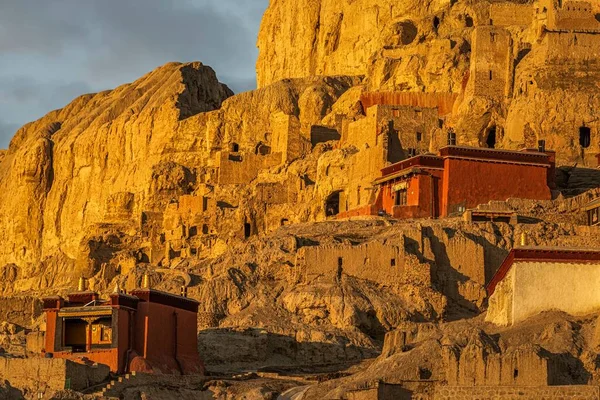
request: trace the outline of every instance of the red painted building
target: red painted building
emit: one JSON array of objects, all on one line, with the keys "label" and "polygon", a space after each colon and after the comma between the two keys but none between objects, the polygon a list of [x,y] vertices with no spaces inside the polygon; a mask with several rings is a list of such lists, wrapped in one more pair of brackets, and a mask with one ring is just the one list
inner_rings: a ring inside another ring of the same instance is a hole
[{"label": "red painted building", "polygon": [[457,146],[448,146],[441,149],[439,155],[419,155],[387,167],[382,170],[382,177],[375,182],[381,187],[376,207],[395,218],[406,218],[443,217],[460,213],[493,200],[503,201],[509,198],[521,198],[539,200],[551,200],[551,190],[554,186],[555,162],[555,153],[551,151],[540,152],[536,150],[527,149],[520,151],[513,151]]},{"label": "red painted building", "polygon": [[69,359],[80,362],[90,362],[108,365],[113,373],[121,373],[133,371],[172,374],[196,374],[205,372],[197,350],[197,323],[198,301],[151,289],[138,289],[129,294],[119,293],[112,293],[109,300],[101,300],[96,292],[87,291],[70,294],[66,300],[57,296],[43,299],[47,320],[45,343],[45,354],[51,353],[53,357]]}]

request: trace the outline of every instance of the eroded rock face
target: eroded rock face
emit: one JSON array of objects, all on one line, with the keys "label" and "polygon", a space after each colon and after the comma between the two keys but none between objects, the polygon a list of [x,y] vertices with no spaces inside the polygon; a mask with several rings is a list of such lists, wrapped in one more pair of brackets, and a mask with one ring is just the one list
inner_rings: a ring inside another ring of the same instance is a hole
[{"label": "eroded rock face", "polygon": [[451,1],[436,0],[395,2],[389,0],[344,2],[303,0],[271,2],[262,23],[258,41],[260,55],[257,64],[257,82],[262,87],[282,79],[338,75],[365,76],[366,91],[422,92],[451,93],[459,95],[452,115],[448,117],[446,127],[453,127],[459,135],[459,144],[484,147],[491,146],[512,149],[536,146],[538,140],[546,140],[547,148],[560,149],[556,158],[561,162],[576,162],[590,166],[597,165],[594,157],[599,152],[596,74],[600,45],[593,33],[600,31],[600,24],[595,17],[600,10],[599,4],[591,3],[572,15],[560,1],[540,0],[526,2],[473,0]]},{"label": "eroded rock face", "polygon": [[[5,244],[0,252],[1,264],[16,263],[22,270],[18,273],[24,276],[36,276],[32,268],[37,268],[40,261],[55,256],[74,260],[78,258],[80,243],[88,227],[105,221],[106,204],[111,203],[130,212],[138,212],[157,200],[156,194],[166,190],[185,192],[188,177],[166,176],[162,185],[169,188],[152,186],[154,168],[162,162],[176,162],[170,154],[176,146],[185,146],[191,154],[198,143],[177,140],[176,133],[182,130],[182,119],[217,108],[233,92],[218,82],[213,70],[199,63],[185,64],[171,63],[133,83],[111,91],[82,96],[63,109],[52,112],[40,120],[26,125],[17,132],[0,166],[4,172],[0,178],[2,210],[0,236]],[[32,288],[44,284],[34,283]]]}]

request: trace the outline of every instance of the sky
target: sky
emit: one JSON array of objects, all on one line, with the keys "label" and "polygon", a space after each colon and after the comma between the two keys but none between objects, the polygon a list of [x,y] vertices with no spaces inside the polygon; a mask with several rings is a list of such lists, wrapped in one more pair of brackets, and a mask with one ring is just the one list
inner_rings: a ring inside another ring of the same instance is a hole
[{"label": "sky", "polygon": [[134,80],[159,66],[172,61],[200,61],[216,70],[220,81],[226,83],[236,94],[255,88],[256,39],[262,15],[268,4],[268,0],[0,0],[0,148],[5,148],[18,128],[30,121],[36,120],[52,110],[63,107],[79,95],[109,89]]}]

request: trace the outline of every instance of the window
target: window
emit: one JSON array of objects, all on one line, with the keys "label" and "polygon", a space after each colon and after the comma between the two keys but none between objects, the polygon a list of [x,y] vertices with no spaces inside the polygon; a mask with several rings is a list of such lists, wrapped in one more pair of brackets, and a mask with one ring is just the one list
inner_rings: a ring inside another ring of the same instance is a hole
[{"label": "window", "polygon": [[493,72],[491,69],[489,72],[489,80],[492,81],[493,79]]},{"label": "window", "polygon": [[207,197],[203,197],[203,200],[202,209],[204,212],[208,210],[208,199]]},{"label": "window", "polygon": [[391,267],[395,267],[396,265],[396,260],[397,259],[393,258],[390,263]]},{"label": "window", "polygon": [[421,142],[422,140],[422,134],[421,132],[417,132],[416,134],[416,138],[417,142]]},{"label": "window", "polygon": [[189,228],[189,238],[194,237],[198,235],[198,228],[195,226],[193,226]]},{"label": "window", "polygon": [[591,142],[591,130],[588,126],[587,128],[585,125],[579,128],[579,140],[580,146],[584,148],[588,148],[590,146]]},{"label": "window", "polygon": [[202,233],[205,235],[209,234],[209,228],[207,224],[203,224],[202,229]]},{"label": "window", "polygon": [[244,226],[244,234],[245,238],[249,238],[250,237],[252,232],[252,228],[250,223],[245,223]]},{"label": "window", "polygon": [[402,189],[395,192],[395,206],[403,206],[407,204],[407,189]]},{"label": "window", "polygon": [[240,146],[239,148],[239,144],[235,143],[232,143],[231,146],[231,151],[234,152],[239,152]]}]

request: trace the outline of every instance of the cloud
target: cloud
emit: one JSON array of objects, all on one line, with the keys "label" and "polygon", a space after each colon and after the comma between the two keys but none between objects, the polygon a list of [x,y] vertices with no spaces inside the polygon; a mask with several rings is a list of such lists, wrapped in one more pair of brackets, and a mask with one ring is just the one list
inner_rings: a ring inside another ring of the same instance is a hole
[{"label": "cloud", "polygon": [[[0,119],[23,124],[67,103],[80,94],[108,89],[136,79],[157,67],[171,61],[200,61],[214,69],[221,80],[237,92],[254,89],[255,83],[256,37],[262,15],[268,4],[268,0],[58,0],[49,1],[28,0],[0,0],[0,51],[3,55],[0,64]],[[8,142],[0,138],[0,147]]]},{"label": "cloud", "polygon": [[[10,142],[10,140],[19,128],[19,124],[14,123],[10,123],[5,121],[0,120],[0,141],[7,144]],[[7,147],[7,145],[6,146],[3,147]]]}]

